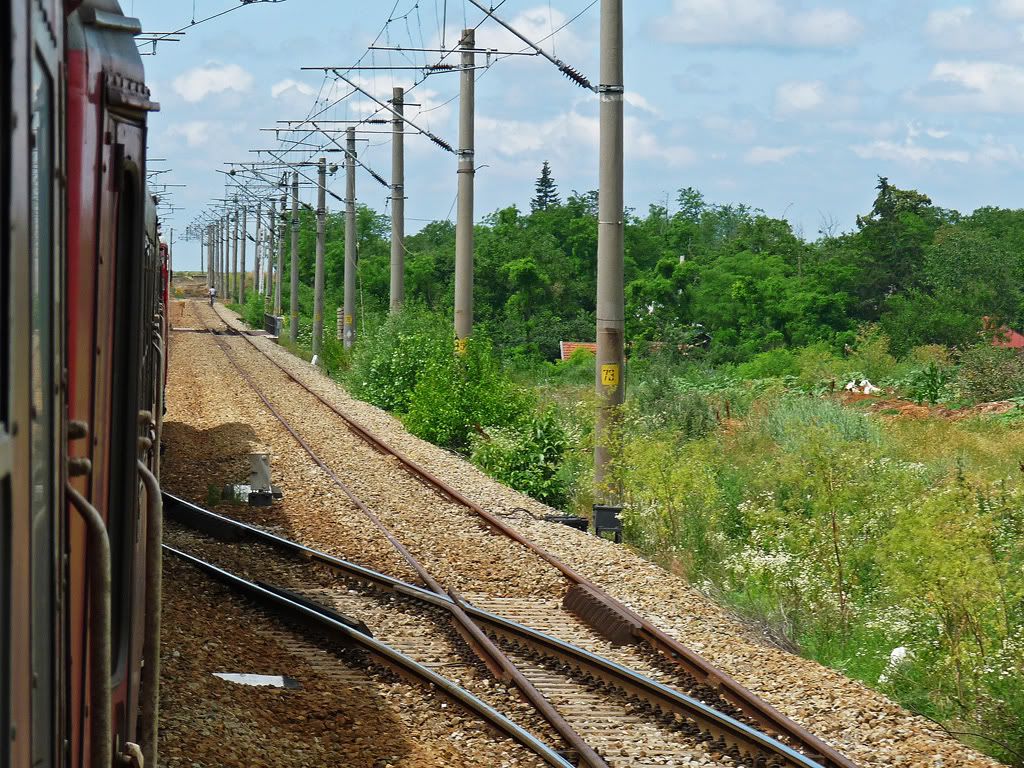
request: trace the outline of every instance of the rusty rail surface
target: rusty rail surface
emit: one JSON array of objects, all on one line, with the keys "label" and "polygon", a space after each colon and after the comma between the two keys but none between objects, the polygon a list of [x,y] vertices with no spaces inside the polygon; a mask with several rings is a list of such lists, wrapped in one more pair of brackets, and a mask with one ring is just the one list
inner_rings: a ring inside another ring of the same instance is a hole
[{"label": "rusty rail surface", "polygon": [[802,726],[777,710],[729,675],[645,619],[568,565],[401,452],[393,448],[324,398],[276,361],[246,334],[234,332],[290,379],[338,416],[354,434],[383,454],[393,457],[412,475],[450,500],[474,512],[492,528],[528,549],[562,573],[573,586],[567,595],[566,606],[588,621],[599,618],[604,625],[596,628],[604,630],[610,625],[616,633],[627,626],[630,635],[644,642],[676,664],[697,683],[711,688],[762,726],[790,740],[806,755],[828,768],[857,768],[856,764]]},{"label": "rusty rail surface", "polygon": [[273,405],[260,388],[235,360],[230,348],[219,334],[214,334],[214,339],[236,371],[261,400],[266,407],[311,458],[388,540],[433,592],[451,597],[451,603],[446,606],[454,620],[456,629],[470,648],[497,679],[510,682],[518,689],[525,700],[536,709],[587,768],[609,768],[605,760],[582,738],[557,709],[474,622],[464,612],[465,601],[452,589],[445,589],[391,532],[374,512],[331,470]]},{"label": "rusty rail surface", "polygon": [[[753,765],[776,765],[788,768],[822,768],[817,763],[769,736],[659,682],[597,654],[468,603],[465,611],[488,633],[536,656],[572,668],[582,675],[597,679],[657,711],[675,715],[694,724],[707,742]],[[299,561],[317,563],[339,573],[345,578],[387,593],[400,595],[423,605],[443,609],[452,599],[315,549],[229,517],[212,512],[166,492],[164,498],[169,517],[182,525],[223,542],[233,543],[248,540],[280,550]]]},{"label": "rusty rail surface", "polygon": [[304,624],[312,624],[334,641],[359,648],[370,653],[388,667],[412,682],[439,690],[472,713],[487,721],[497,730],[512,738],[556,768],[573,768],[572,764],[553,748],[511,721],[501,713],[465,689],[363,631],[337,614],[321,607],[316,607],[281,590],[249,581],[233,573],[173,547],[163,545],[164,550],[249,598]]}]

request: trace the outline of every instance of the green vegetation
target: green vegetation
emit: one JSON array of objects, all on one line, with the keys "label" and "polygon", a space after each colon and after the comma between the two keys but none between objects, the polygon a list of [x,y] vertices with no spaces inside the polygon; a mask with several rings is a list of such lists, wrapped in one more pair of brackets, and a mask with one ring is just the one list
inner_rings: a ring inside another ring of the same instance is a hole
[{"label": "green vegetation", "polygon": [[[873,205],[849,234],[824,233],[812,243],[795,236],[787,223],[742,206],[710,204],[694,189],[680,190],[673,212],[660,205],[626,217],[627,335],[631,341],[624,457],[626,542],[762,627],[775,641],[877,687],[907,706],[941,722],[972,746],[1022,765],[1024,733],[1024,407],[1024,357],[992,346],[986,329],[1024,321],[1024,211],[981,209],[969,215],[935,207],[925,195],[880,181]],[[359,340],[351,354],[342,351],[329,324],[321,365],[359,397],[397,414],[413,433],[465,455],[491,475],[561,509],[586,514],[591,504],[593,356],[583,352],[557,363],[558,341],[593,339],[597,195],[573,192],[561,201],[549,166],[544,166],[528,215],[507,207],[476,227],[476,331],[465,356],[455,356],[451,324],[455,227],[436,221],[407,239],[407,310],[387,316],[389,251],[386,219],[363,207],[359,213]],[[309,354],[315,228],[304,211],[300,248],[300,354]],[[328,220],[326,317],[333,318],[342,290],[343,220],[332,214]],[[843,393],[847,381],[866,379],[885,390],[876,399]],[[262,300],[253,296],[243,311],[250,324],[262,320]],[[969,407],[994,400],[1011,401],[995,410]]]}]

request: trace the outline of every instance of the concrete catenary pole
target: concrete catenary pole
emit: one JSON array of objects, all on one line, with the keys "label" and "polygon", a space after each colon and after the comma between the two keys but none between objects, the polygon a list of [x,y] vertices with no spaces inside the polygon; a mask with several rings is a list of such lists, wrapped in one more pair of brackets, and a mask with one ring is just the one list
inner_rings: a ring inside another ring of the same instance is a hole
[{"label": "concrete catenary pole", "polygon": [[404,110],[404,89],[396,86],[393,90],[392,107],[395,113],[392,123],[392,194],[391,198],[392,220],[390,278],[390,312],[395,313],[400,310],[404,302],[404,271],[405,253],[404,232],[405,220],[404,141],[404,122],[402,118]]},{"label": "concrete catenary pole", "polygon": [[[265,298],[269,303],[274,296],[275,266],[275,262],[277,238],[277,203],[276,199],[272,199],[271,204],[271,209],[267,229],[267,260],[265,272]],[[276,277],[279,281],[279,272]],[[270,310],[274,311],[272,305]]]},{"label": "concrete catenary pole", "polygon": [[299,227],[300,227],[298,206],[299,184],[299,177],[297,169],[292,175],[291,234],[290,295],[290,340],[292,345],[296,345],[298,340],[299,311],[298,296],[299,268]]},{"label": "concrete catenary pole", "polygon": [[217,294],[222,302],[226,294],[226,282],[228,251],[228,246],[230,231],[230,213],[227,211],[222,219],[221,244],[221,254],[218,260],[219,274],[219,284],[217,290]]},{"label": "concrete catenary pole", "polygon": [[326,216],[326,158],[321,157],[318,162],[318,180],[316,222],[316,241],[314,287],[314,305],[312,351],[315,358],[321,354],[323,337],[324,287],[325,220]]},{"label": "concrete catenary pole", "polygon": [[242,227],[240,239],[240,272],[237,278],[238,283],[237,292],[237,302],[240,306],[245,304],[245,297],[246,271],[247,262],[246,257],[247,235],[247,215],[248,211],[247,206],[243,206],[242,211]]},{"label": "concrete catenary pole", "polygon": [[618,466],[621,453],[620,420],[625,391],[624,360],[624,271],[623,130],[623,45],[622,0],[601,0],[600,124],[599,211],[597,288],[597,351],[595,385],[597,400],[595,453],[595,500],[602,505],[620,506],[622,497],[621,473]]},{"label": "concrete catenary pole", "polygon": [[346,201],[344,283],[343,330],[343,345],[345,349],[351,348],[355,340],[356,290],[357,257],[356,248],[356,148],[354,127],[349,127],[346,131]]},{"label": "concrete catenary pole", "polygon": [[214,246],[213,261],[211,265],[212,277],[213,281],[212,283],[219,295],[220,289],[219,283],[220,283],[219,273],[220,267],[220,252],[223,235],[222,226],[222,222],[219,217],[213,225],[214,229]]},{"label": "concrete catenary pole", "polygon": [[462,70],[461,75],[458,183],[458,199],[455,270],[455,330],[457,341],[457,350],[461,353],[465,348],[465,341],[472,334],[473,318],[473,252],[474,242],[473,227],[474,205],[475,147],[474,119],[475,105],[475,53],[475,30],[465,29],[460,45],[464,50],[461,57]]},{"label": "concrete catenary pole", "polygon": [[214,242],[213,259],[211,265],[212,279],[212,283],[219,295],[220,288],[219,285],[220,253],[223,234],[222,231],[222,222],[219,217],[213,224]]},{"label": "concrete catenary pole", "polygon": [[262,237],[262,201],[258,201],[256,212],[254,238],[254,271],[253,290],[258,296],[262,295],[261,279],[262,269],[262,260],[264,256]]},{"label": "concrete catenary pole", "polygon": [[230,296],[234,296],[237,300],[238,270],[239,242],[239,223],[240,216],[237,207],[234,213],[233,237],[231,266],[231,270],[229,278],[230,284],[229,286]]},{"label": "concrete catenary pole", "polygon": [[285,244],[286,220],[285,208],[286,204],[286,198],[283,194],[280,199],[281,208],[278,239],[276,279],[274,289],[274,315],[280,318],[282,310],[283,257]]},{"label": "concrete catenary pole", "polygon": [[227,284],[228,266],[230,250],[230,213],[228,210],[224,217],[223,240],[221,264],[221,284],[218,290],[218,296],[222,302],[226,300],[227,294]]},{"label": "concrete catenary pole", "polygon": [[171,227],[169,231],[168,252],[168,262],[167,266],[169,278],[169,285],[173,286],[174,273],[173,268],[174,231]]}]

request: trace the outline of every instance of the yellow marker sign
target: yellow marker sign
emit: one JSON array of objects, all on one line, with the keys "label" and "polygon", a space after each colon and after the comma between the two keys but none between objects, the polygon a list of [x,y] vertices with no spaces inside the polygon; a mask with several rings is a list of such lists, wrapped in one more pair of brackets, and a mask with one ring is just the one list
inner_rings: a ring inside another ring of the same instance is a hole
[{"label": "yellow marker sign", "polygon": [[618,387],[620,380],[620,367],[616,364],[606,364],[601,366],[601,382],[603,386],[611,388]]},{"label": "yellow marker sign", "polygon": [[353,318],[351,314],[346,314],[344,317],[344,321],[345,325],[352,325],[353,321]]},{"label": "yellow marker sign", "polygon": [[461,338],[457,338],[455,341],[455,349],[457,354],[462,355],[466,354],[467,346],[467,339]]}]

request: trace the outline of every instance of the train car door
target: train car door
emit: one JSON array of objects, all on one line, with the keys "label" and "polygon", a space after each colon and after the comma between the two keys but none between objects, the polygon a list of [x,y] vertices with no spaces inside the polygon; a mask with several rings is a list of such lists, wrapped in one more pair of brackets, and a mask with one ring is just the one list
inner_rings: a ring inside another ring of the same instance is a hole
[{"label": "train car door", "polygon": [[19,0],[6,4],[3,19],[13,55],[4,57],[5,142],[2,166],[4,213],[3,242],[3,300],[2,430],[0,434],[0,599],[4,616],[1,644],[4,703],[0,710],[3,762],[10,765],[55,766],[61,762],[65,736],[62,662],[65,631],[60,600],[62,552],[62,429],[61,189],[59,181],[62,166],[60,70],[64,11],[54,0]]},{"label": "train car door", "polygon": [[146,433],[139,419],[145,353],[152,319],[144,317],[144,220],[145,209],[144,172],[145,125],[108,112],[107,129],[114,138],[110,185],[114,193],[114,307],[112,368],[110,494],[108,525],[112,556],[111,631],[116,739],[117,749],[135,739],[138,683],[142,647],[141,621],[144,614],[144,512],[140,499],[140,481],[136,463],[140,455],[138,439]]},{"label": "train car door", "polygon": [[[3,66],[0,70],[0,120],[5,129],[0,147],[0,331],[0,508],[0,734],[11,733],[12,722],[27,722],[27,709],[23,697],[27,691],[28,671],[14,672],[11,663],[13,649],[27,653],[27,638],[21,630],[25,625],[23,615],[26,605],[23,600],[14,605],[13,583],[24,575],[13,561],[12,537],[22,533],[14,523],[15,509],[24,509],[26,488],[13,480],[12,471],[16,460],[21,467],[27,459],[27,434],[14,426],[27,420],[27,382],[12,376],[13,370],[23,370],[27,365],[27,336],[21,325],[27,278],[25,259],[14,256],[27,252],[27,192],[25,188],[27,149],[28,69],[28,0],[15,0],[0,9],[0,38],[11,47],[4,49]],[[27,741],[0,739],[0,764],[3,768],[28,759]]]}]

